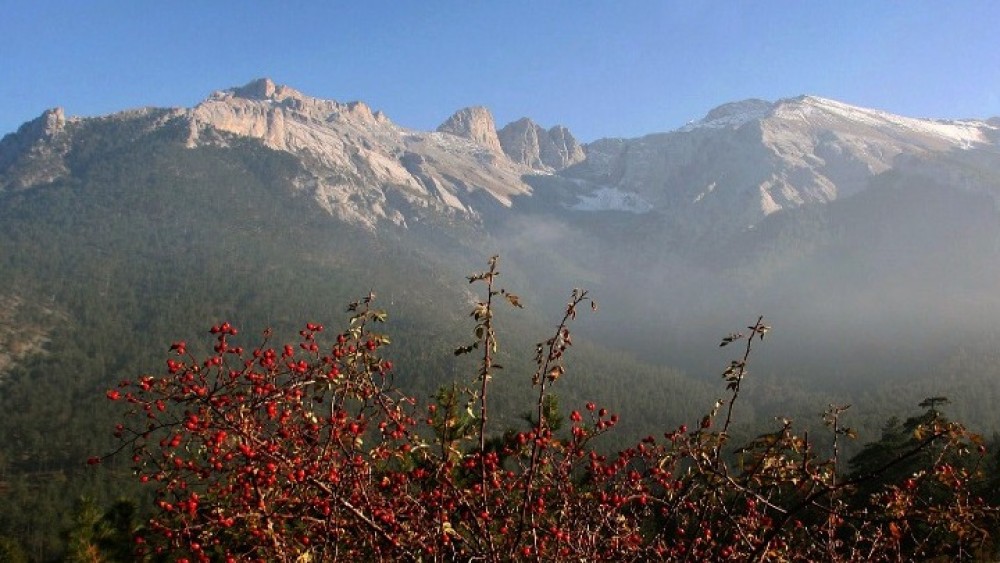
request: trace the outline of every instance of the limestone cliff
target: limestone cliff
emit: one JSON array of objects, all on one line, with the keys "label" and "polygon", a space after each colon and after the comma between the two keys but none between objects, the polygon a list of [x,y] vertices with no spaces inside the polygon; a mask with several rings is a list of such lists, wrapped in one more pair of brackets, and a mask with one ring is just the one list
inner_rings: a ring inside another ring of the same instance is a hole
[{"label": "limestone cliff", "polygon": [[497,133],[493,116],[487,108],[479,106],[460,109],[436,129],[441,133],[449,133],[472,141],[486,148],[493,153],[499,154],[503,153]]},{"label": "limestone cliff", "polygon": [[557,171],[582,161],[585,157],[583,149],[565,126],[555,126],[547,131],[526,117],[509,124],[498,132],[500,143],[508,157],[518,163],[539,171]]},{"label": "limestone cliff", "polygon": [[[268,79],[260,79],[241,87],[215,93],[191,111],[189,146],[223,142],[212,133],[219,131],[239,136],[257,138],[273,149],[289,152],[301,157],[311,176],[302,179],[301,188],[311,190],[318,203],[331,213],[349,221],[374,226],[381,218],[405,225],[410,218],[418,220],[422,209],[474,217],[479,213],[468,197],[479,191],[500,205],[509,206],[513,196],[531,192],[521,180],[522,168],[503,157],[489,111],[482,108],[458,112],[448,132],[428,133],[401,128],[362,102],[343,103],[310,97],[286,86],[277,85]],[[403,196],[390,198],[388,192]]]}]

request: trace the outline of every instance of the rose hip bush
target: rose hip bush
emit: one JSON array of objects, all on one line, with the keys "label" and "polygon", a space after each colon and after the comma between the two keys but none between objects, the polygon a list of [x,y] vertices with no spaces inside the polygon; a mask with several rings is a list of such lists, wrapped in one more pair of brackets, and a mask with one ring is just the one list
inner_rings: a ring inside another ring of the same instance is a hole
[{"label": "rose hip bush", "polygon": [[[555,332],[537,346],[537,370],[530,382],[538,391],[530,428],[500,434],[489,427],[488,386],[500,367],[493,361],[499,344],[493,321],[496,306],[521,306],[518,297],[495,285],[499,274],[495,256],[485,271],[469,278],[486,287],[472,314],[475,340],[455,352],[477,355],[480,371],[470,386],[444,389],[426,406],[395,388],[392,363],[381,355],[390,338],[377,331],[387,314],[375,308],[371,295],[349,306],[350,321],[342,332],[308,322],[294,344],[273,345],[268,332],[261,343],[246,348],[236,327],[224,322],[211,328],[214,354],[194,358],[183,341],[172,344],[164,373],[121,382],[106,398],[127,406],[116,432],[122,454],[131,456],[136,478],[155,490],[154,516],[136,541],[137,557],[183,561],[472,560],[618,561],[639,560],[907,560],[933,557],[974,558],[988,553],[996,510],[978,497],[983,451],[978,437],[936,415],[920,426],[907,450],[863,474],[845,476],[839,466],[839,440],[853,433],[840,422],[845,407],[832,406],[825,416],[830,432],[822,446],[795,431],[791,420],[735,450],[728,433],[753,347],[770,329],[759,319],[743,333],[728,335],[721,344],[742,343],[741,353],[724,372],[728,393],[696,424],[669,429],[609,456],[590,445],[593,438],[613,430],[619,416],[591,402],[568,413],[568,428],[561,428],[551,389],[567,372],[563,357],[573,343],[569,326],[583,306],[596,307],[586,291],[574,290]],[[918,461],[918,469],[900,482],[879,482],[893,467]],[[877,492],[860,498],[852,492],[878,482]]]}]

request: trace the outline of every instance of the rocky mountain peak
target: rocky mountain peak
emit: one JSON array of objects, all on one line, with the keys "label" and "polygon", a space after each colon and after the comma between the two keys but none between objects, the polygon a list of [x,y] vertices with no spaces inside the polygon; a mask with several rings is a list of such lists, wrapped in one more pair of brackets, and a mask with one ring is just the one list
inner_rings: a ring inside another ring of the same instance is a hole
[{"label": "rocky mountain peak", "polygon": [[21,189],[32,185],[50,182],[66,173],[67,169],[63,158],[68,150],[68,136],[64,134],[67,121],[63,109],[58,107],[47,110],[39,117],[22,125],[16,133],[9,134],[0,139],[0,192],[8,188]]},{"label": "rocky mountain peak", "polygon": [[456,112],[437,128],[437,132],[448,133],[471,140],[497,154],[502,154],[503,150],[497,134],[494,118],[488,108],[480,106],[474,106],[462,109]]},{"label": "rocky mountain peak", "polygon": [[37,118],[22,125],[17,131],[17,135],[22,138],[24,142],[31,143],[50,138],[54,136],[63,130],[66,124],[66,119],[64,111],[62,107],[57,107],[46,110]]},{"label": "rocky mountain peak", "polygon": [[546,130],[526,117],[508,124],[498,132],[500,144],[509,158],[515,162],[536,170],[545,171],[556,171],[581,161],[585,158],[583,148],[566,128],[558,125]]},{"label": "rocky mountain peak", "polygon": [[290,100],[306,103],[319,100],[306,95],[295,89],[285,85],[277,84],[268,77],[253,80],[245,85],[218,92],[214,96],[225,98],[236,98],[246,100],[276,102],[280,103]]},{"label": "rocky mountain peak", "polygon": [[[235,95],[243,98],[264,100],[275,98],[278,87],[270,78],[261,78],[252,81],[242,87],[238,87],[231,90]],[[285,87],[280,87],[284,90],[289,89]]]}]

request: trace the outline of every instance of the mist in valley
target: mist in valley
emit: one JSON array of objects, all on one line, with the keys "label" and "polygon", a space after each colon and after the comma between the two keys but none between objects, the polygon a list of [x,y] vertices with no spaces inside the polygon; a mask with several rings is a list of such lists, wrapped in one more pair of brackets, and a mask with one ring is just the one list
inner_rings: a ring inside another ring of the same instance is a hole
[{"label": "mist in valley", "polygon": [[529,294],[552,315],[569,287],[588,287],[601,305],[600,313],[580,323],[578,330],[590,340],[632,354],[641,362],[677,369],[693,382],[722,390],[720,375],[733,352],[718,345],[724,335],[745,330],[761,314],[774,329],[754,353],[748,389],[761,384],[763,393],[748,395],[754,412],[764,420],[781,415],[815,416],[831,402],[860,405],[856,411],[867,410],[868,436],[877,429],[882,413],[912,413],[926,396],[947,396],[952,399],[951,412],[987,432],[1000,429],[992,404],[1000,391],[1000,369],[993,366],[1000,343],[1000,297],[996,283],[1000,269],[1000,223],[995,176],[974,171],[990,170],[980,162],[972,169],[959,153],[937,162],[919,162],[874,177],[861,193],[827,204],[816,204],[771,214],[753,226],[720,225],[716,233],[690,235],[661,215],[618,212],[599,214],[570,208],[572,185],[563,185],[562,205],[527,212],[498,223],[494,236],[501,253],[526,282]]}]

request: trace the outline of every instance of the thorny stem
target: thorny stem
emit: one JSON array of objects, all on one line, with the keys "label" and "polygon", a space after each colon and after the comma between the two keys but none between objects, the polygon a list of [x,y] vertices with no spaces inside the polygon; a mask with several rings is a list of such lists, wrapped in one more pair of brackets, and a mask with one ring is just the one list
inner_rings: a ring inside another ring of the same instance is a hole
[{"label": "thorny stem", "polygon": [[[489,500],[490,490],[488,486],[488,473],[486,461],[486,436],[488,417],[487,393],[493,367],[493,349],[497,345],[492,322],[493,318],[493,297],[499,293],[494,288],[494,282],[499,273],[497,269],[498,256],[494,255],[489,260],[489,270],[483,275],[487,285],[487,295],[482,325],[483,332],[480,341],[483,346],[483,355],[480,375],[479,450],[479,462],[480,468],[482,509],[485,515],[485,522],[489,521],[491,517],[490,504]],[[485,533],[491,559],[495,559],[495,549],[492,534]]]},{"label": "thorny stem", "polygon": [[843,431],[840,424],[840,415],[851,406],[839,406],[831,404],[828,413],[833,432],[833,450],[830,486],[833,490],[829,496],[828,502],[830,514],[827,519],[827,545],[828,555],[832,561],[834,554],[834,545],[836,530],[833,517],[839,517],[839,511],[837,507],[837,484],[840,455],[840,443],[839,436]]},{"label": "thorny stem", "polygon": [[715,462],[717,466],[722,465],[721,457],[722,449],[728,435],[728,431],[731,424],[734,406],[739,396],[742,382],[746,373],[746,369],[752,349],[752,344],[754,340],[758,335],[763,336],[763,316],[759,316],[757,320],[753,326],[748,327],[751,331],[747,338],[743,356],[741,361],[736,365],[735,382],[732,395],[728,403],[726,418],[719,436],[719,441],[714,452]]},{"label": "thorny stem", "polygon": [[[483,348],[483,355],[481,372],[479,441],[480,456],[485,458],[487,418],[488,420],[487,403],[487,390],[493,364],[492,349],[496,342],[492,324],[492,301],[495,294],[494,289],[494,279],[498,274],[496,267],[498,256],[493,256],[489,262],[490,269],[486,274],[487,291],[486,310],[483,325],[484,329],[482,338]],[[481,464],[482,469],[484,502],[486,498],[486,489],[485,485],[486,475],[485,464]]]},{"label": "thorny stem", "polygon": [[[554,382],[558,375],[554,378],[548,377],[553,363],[560,359],[563,351],[570,344],[568,326],[571,320],[575,319],[578,305],[588,300],[594,303],[586,290],[574,289],[564,314],[552,338],[546,341],[547,349],[540,343],[538,347],[538,368],[534,376],[534,381],[539,387],[536,409],[537,419],[534,430],[536,440],[532,440],[532,450],[529,465],[524,480],[524,502],[522,503],[514,547],[520,544],[527,521],[527,514],[533,500],[533,484],[540,458],[542,448],[537,439],[548,424],[545,415],[544,402],[549,381]],[[537,544],[537,536],[532,528],[533,544]],[[556,364],[556,369],[562,370],[561,364]]]}]

